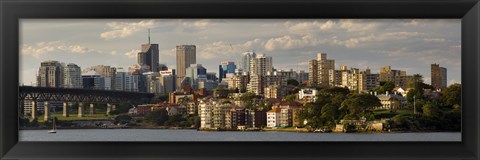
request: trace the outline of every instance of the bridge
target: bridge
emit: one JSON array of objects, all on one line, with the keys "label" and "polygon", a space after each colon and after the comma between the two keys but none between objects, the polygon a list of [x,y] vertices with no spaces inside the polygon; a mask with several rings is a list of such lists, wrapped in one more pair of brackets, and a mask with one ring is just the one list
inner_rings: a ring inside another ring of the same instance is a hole
[{"label": "bridge", "polygon": [[94,114],[94,104],[107,104],[107,114],[116,109],[116,105],[122,101],[137,102],[141,100],[146,99],[150,100],[155,95],[151,93],[133,92],[122,91],[104,90],[81,89],[79,88],[53,88],[43,87],[23,86],[19,86],[19,104],[23,108],[25,99],[31,101],[31,105],[32,109],[31,115],[32,119],[37,117],[36,109],[37,110],[38,102],[44,102],[44,118],[46,119],[50,118],[49,102],[63,102],[63,117],[69,117],[69,106],[68,102],[78,102],[78,117],[82,117],[84,104],[90,104],[90,114]]}]

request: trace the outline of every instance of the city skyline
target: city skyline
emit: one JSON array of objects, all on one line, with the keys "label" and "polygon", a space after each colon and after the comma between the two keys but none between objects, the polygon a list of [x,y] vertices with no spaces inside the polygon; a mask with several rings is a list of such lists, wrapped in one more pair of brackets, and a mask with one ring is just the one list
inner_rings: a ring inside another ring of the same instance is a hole
[{"label": "city skyline", "polygon": [[[140,50],[140,45],[147,43],[147,29],[151,29],[151,44],[159,44],[160,58],[159,62],[164,63],[170,68],[176,68],[175,59],[175,46],[185,44],[192,44],[197,46],[197,63],[203,65],[210,72],[217,72],[220,61],[233,61],[239,66],[242,52],[253,50],[258,54],[264,54],[273,57],[273,66],[277,69],[287,70],[291,69],[308,71],[308,61],[315,58],[316,53],[325,52],[329,55],[329,59],[335,59],[335,69],[344,66],[358,68],[362,70],[368,67],[375,73],[380,67],[389,65],[396,69],[406,70],[408,74],[422,74],[426,83],[430,83],[430,64],[436,63],[448,69],[448,85],[460,82],[460,60],[461,56],[460,27],[460,20],[260,20],[193,20],[21,20],[21,65],[20,82],[27,85],[34,83],[40,62],[48,60],[57,60],[67,63],[75,63],[83,69],[96,65],[108,65],[114,67],[127,67],[136,64],[137,54]],[[236,31],[242,31],[234,35],[230,35]]]}]

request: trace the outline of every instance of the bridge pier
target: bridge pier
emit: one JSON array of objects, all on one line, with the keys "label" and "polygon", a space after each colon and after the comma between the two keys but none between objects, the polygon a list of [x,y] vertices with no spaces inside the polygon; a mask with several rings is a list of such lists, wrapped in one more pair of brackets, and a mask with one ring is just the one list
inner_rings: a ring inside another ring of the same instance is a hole
[{"label": "bridge pier", "polygon": [[69,107],[67,102],[63,102],[63,117],[69,117]]},{"label": "bridge pier", "polygon": [[106,115],[110,115],[110,114],[112,107],[110,103],[107,103]]},{"label": "bridge pier", "polygon": [[90,115],[93,115],[95,112],[94,108],[94,104],[92,102],[90,105],[90,110],[89,111]]},{"label": "bridge pier", "polygon": [[20,99],[19,101],[18,114],[19,118],[22,114],[22,112],[24,116],[25,114],[23,109],[24,107],[24,103],[25,103],[23,99]]},{"label": "bridge pier", "polygon": [[50,117],[49,102],[48,101],[44,101],[44,120],[47,121]]},{"label": "bridge pier", "polygon": [[83,104],[81,101],[78,105],[78,117],[83,117]]},{"label": "bridge pier", "polygon": [[31,107],[32,105],[31,110],[31,118],[33,119],[37,118],[36,117],[37,104],[36,100],[32,100],[31,103]]}]

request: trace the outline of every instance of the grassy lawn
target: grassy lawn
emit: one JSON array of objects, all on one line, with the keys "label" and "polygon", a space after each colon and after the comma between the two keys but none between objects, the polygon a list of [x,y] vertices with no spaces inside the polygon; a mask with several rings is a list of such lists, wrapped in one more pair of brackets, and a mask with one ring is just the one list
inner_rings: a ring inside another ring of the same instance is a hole
[{"label": "grassy lawn", "polygon": [[[70,114],[70,116],[68,117],[63,117],[63,114],[61,113],[54,113],[50,115],[52,116],[50,117],[57,117],[58,120],[66,121],[79,120],[94,120],[109,119],[114,116],[108,116],[104,114],[106,113],[98,113],[91,115],[87,113],[88,114],[83,114],[83,117],[77,117],[77,114]],[[40,122],[44,122],[43,115],[41,116],[43,117],[39,117],[38,120]]]}]

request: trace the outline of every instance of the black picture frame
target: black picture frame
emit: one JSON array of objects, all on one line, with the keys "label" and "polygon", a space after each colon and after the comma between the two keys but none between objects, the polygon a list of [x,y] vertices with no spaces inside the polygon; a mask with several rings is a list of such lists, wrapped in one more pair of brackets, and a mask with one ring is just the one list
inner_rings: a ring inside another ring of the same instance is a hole
[{"label": "black picture frame", "polygon": [[[147,0],[138,1],[132,0],[117,1],[103,0],[0,0],[0,33],[1,37],[0,52],[0,159],[156,159],[321,159],[479,159],[480,148],[479,133],[479,106],[480,18],[480,5],[478,0],[328,0],[322,1],[296,0],[246,0],[242,1],[234,0],[161,0],[157,1]],[[462,142],[18,142],[18,103],[19,25],[20,18],[458,18],[462,19]]]}]

